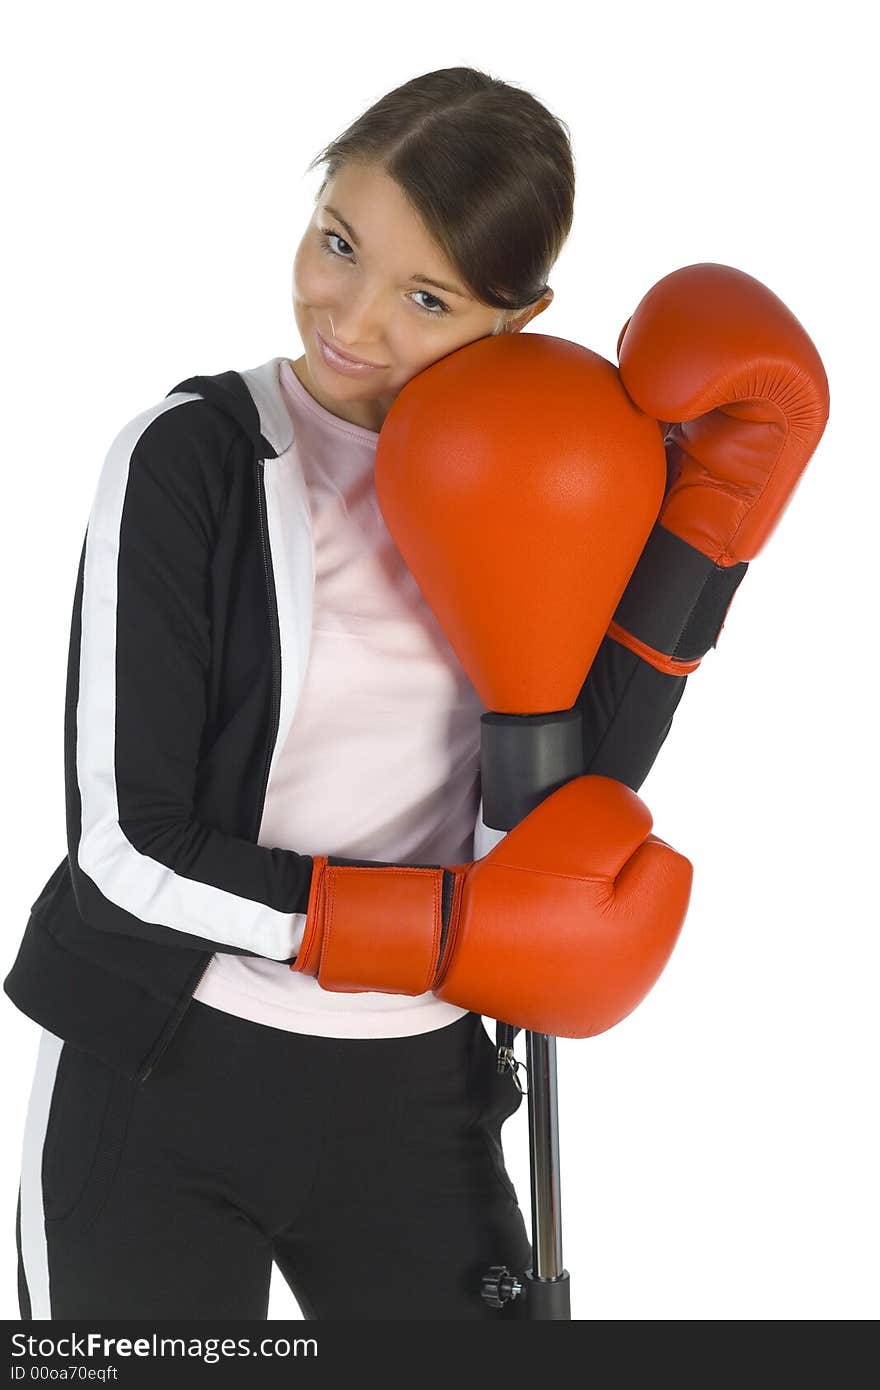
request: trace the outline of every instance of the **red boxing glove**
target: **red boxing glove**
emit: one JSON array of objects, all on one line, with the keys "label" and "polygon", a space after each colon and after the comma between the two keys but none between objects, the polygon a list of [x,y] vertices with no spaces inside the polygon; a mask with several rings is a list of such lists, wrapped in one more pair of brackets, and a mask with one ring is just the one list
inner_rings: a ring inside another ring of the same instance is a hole
[{"label": "red boxing glove", "polygon": [[737,586],[778,523],[825,428],[829,412],[828,380],[814,344],[786,305],[758,280],[729,266],[709,263],[687,266],[665,277],[649,291],[621,332],[618,347],[620,378],[633,402],[663,425],[667,455],[667,489],[658,519],[615,613],[607,634],[662,672],[679,676],[694,670],[718,637]]},{"label": "red boxing glove", "polygon": [[345,992],[374,991],[417,995],[430,990],[446,1001],[539,1033],[581,1038],[600,1033],[620,1021],[639,1004],[662,972],[685,918],[692,881],[692,864],[651,832],[652,816],[635,792],[611,778],[581,775],[554,791],[479,861],[453,867],[386,865],[316,855],[305,930],[300,952],[289,968],[316,976],[323,989]]}]

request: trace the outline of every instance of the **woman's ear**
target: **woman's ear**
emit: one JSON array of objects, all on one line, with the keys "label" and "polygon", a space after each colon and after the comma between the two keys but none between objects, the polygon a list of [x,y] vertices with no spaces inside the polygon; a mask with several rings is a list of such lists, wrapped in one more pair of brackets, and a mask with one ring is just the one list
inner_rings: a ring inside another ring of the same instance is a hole
[{"label": "woman's ear", "polygon": [[509,332],[518,332],[532,319],[549,306],[553,298],[553,290],[548,287],[544,295],[534,304],[519,313],[506,324],[504,331]]}]

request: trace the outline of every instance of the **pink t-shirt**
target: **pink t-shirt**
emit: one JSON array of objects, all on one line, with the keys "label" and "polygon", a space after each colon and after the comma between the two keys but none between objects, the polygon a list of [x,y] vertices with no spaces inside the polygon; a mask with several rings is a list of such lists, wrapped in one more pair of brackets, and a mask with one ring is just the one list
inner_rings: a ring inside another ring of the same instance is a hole
[{"label": "pink t-shirt", "polygon": [[[473,859],[473,833],[479,807],[480,717],[485,709],[386,528],[374,490],[374,467],[378,433],[337,418],[312,398],[284,358],[278,372],[296,436],[291,447],[304,473],[312,518],[316,569],[312,639],[306,676],[289,735],[273,767],[259,841],[303,852],[403,863],[457,864]],[[322,990],[315,978],[297,973],[277,961],[218,952],[193,995],[201,1002],[269,1026],[332,1037],[386,1037],[411,1035],[443,1027],[467,1012],[426,992],[416,997],[375,992],[341,993]]]}]

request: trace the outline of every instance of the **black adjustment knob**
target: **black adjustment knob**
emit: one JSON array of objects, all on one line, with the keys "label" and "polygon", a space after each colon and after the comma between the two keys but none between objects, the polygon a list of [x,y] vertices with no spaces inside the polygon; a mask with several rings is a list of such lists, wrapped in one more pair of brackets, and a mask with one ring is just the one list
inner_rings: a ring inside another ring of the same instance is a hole
[{"label": "black adjustment knob", "polygon": [[494,1265],[483,1277],[481,1283],[481,1296],[490,1306],[498,1308],[503,1307],[506,1301],[519,1295],[522,1290],[522,1283],[511,1273],[506,1265]]}]

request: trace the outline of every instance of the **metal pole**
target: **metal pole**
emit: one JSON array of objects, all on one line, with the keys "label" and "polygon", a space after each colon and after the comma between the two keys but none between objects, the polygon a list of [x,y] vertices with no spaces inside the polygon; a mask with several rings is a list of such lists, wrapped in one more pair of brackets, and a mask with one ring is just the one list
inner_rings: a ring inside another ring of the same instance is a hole
[{"label": "metal pole", "polygon": [[551,1035],[526,1032],[532,1226],[532,1267],[525,1272],[522,1293],[524,1303],[523,1316],[529,1320],[570,1320],[570,1278],[562,1263],[562,1240],[556,1049],[556,1038]]},{"label": "metal pole", "polygon": [[556,1055],[556,1039],[551,1035],[526,1032],[526,1043],[528,1078],[528,1115],[531,1162],[531,1198],[533,1249],[533,1273],[541,1278],[554,1280],[563,1272]]}]

